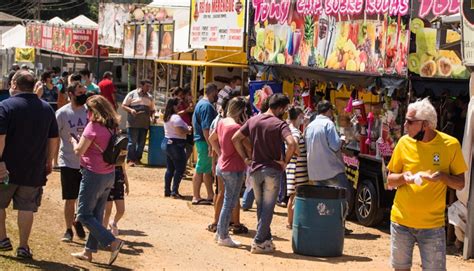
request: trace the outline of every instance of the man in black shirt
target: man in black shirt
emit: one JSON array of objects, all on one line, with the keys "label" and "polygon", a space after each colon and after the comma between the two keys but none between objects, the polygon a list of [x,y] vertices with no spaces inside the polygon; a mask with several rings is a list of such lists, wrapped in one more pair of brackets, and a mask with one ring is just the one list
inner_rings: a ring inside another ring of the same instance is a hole
[{"label": "man in black shirt", "polygon": [[33,213],[37,211],[40,204],[42,193],[42,187],[46,184],[47,176],[52,171],[52,160],[58,147],[58,127],[53,109],[45,102],[41,100],[33,92],[35,81],[34,77],[30,72],[21,70],[13,76],[11,90],[13,96],[0,103],[0,251],[12,250],[12,245],[6,233],[6,214],[5,210],[13,199],[13,208],[18,211],[18,224],[20,236],[20,242],[16,255],[21,258],[32,258],[32,254],[28,245],[28,241],[33,221]]}]

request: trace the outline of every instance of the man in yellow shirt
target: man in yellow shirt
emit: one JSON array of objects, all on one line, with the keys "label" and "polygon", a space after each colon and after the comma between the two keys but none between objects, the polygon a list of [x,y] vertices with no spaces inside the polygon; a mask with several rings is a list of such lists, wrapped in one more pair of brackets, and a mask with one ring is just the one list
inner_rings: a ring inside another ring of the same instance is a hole
[{"label": "man in yellow shirt", "polygon": [[437,114],[432,104],[425,98],[409,105],[406,115],[405,128],[407,134],[400,139],[396,146],[388,167],[390,173],[388,177],[388,185],[397,189],[391,212],[391,265],[396,270],[410,270],[412,263],[412,255],[415,242],[419,246],[423,270],[446,270],[445,212],[447,187],[460,190],[465,186],[464,173],[467,169],[458,139],[436,130],[437,122]]}]

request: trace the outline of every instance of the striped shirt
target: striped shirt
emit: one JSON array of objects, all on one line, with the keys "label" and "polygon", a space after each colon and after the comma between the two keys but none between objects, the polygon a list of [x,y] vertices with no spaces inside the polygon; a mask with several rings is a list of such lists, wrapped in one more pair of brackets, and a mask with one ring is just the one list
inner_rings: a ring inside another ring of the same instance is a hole
[{"label": "striped shirt", "polygon": [[295,155],[293,156],[288,164],[286,169],[287,185],[287,194],[289,195],[295,192],[296,186],[307,183],[308,182],[307,163],[307,155],[305,141],[302,135],[301,131],[292,125],[290,125],[290,129],[293,136],[298,144],[299,152],[300,152],[299,156]]}]

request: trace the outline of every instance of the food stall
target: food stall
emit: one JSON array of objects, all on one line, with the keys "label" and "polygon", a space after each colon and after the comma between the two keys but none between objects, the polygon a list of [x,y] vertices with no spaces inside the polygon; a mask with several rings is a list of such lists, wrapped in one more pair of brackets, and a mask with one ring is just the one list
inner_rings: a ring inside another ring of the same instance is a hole
[{"label": "food stall", "polygon": [[[255,1],[250,5],[249,54],[251,69],[268,74],[267,78],[283,82],[283,92],[291,97],[294,105],[303,107],[309,116],[320,99],[330,100],[336,107],[336,125],[340,133],[346,137],[346,144],[342,150],[348,178],[353,182],[356,193],[353,209],[359,223],[368,226],[377,225],[383,218],[384,211],[392,206],[394,191],[387,187],[386,176],[386,166],[398,139],[402,136],[404,117],[408,103],[418,97],[430,96],[442,110],[439,114],[446,117],[440,123],[446,125],[454,116],[448,116],[453,100],[465,92],[465,68],[449,47],[440,51],[439,47],[456,41],[456,36],[443,24],[429,25],[433,18],[432,13],[420,13],[420,4],[416,1],[409,2],[408,0],[392,2],[389,9],[382,9],[375,1],[359,2],[343,1],[336,6],[310,1]],[[446,92],[450,87],[455,90]]]},{"label": "food stall", "polygon": [[246,15],[245,10],[245,5],[246,1],[238,1],[235,3],[226,3],[221,5],[214,1],[197,1],[193,0],[191,3],[189,17],[189,38],[186,42],[190,49],[187,53],[176,53],[171,54],[166,58],[161,58],[156,61],[160,66],[167,78],[165,88],[168,89],[177,86],[183,86],[190,83],[193,96],[196,101],[202,93],[200,93],[208,82],[216,82],[219,88],[224,86],[224,82],[219,82],[219,78],[230,78],[237,75],[245,79],[247,72],[247,60],[244,43],[245,38],[244,29]]}]

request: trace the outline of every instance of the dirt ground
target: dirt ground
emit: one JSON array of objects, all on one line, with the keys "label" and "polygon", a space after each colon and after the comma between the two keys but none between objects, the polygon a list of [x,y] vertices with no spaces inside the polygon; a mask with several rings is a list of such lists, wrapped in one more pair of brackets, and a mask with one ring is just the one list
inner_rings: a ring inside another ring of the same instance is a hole
[{"label": "dirt ground", "polygon": [[[213,206],[193,206],[190,201],[191,197],[187,196],[185,200],[174,200],[163,196],[163,181],[164,169],[156,168],[136,167],[129,170],[131,193],[126,199],[126,214],[119,225],[121,237],[127,242],[113,267],[105,266],[109,253],[101,250],[95,257],[92,263],[86,263],[72,258],[69,253],[81,250],[85,241],[77,240],[70,244],[60,242],[64,229],[59,174],[53,172],[46,187],[42,205],[36,216],[30,244],[36,260],[24,262],[17,260],[12,252],[0,252],[0,270],[108,270],[258,270],[389,270],[388,260],[390,251],[388,222],[377,228],[368,228],[348,221],[347,227],[355,232],[344,239],[344,256],[333,258],[306,257],[294,254],[291,247],[291,231],[286,228],[286,209],[276,207],[272,228],[277,251],[270,255],[250,255],[250,244],[255,233],[256,219],[255,208],[241,214],[241,219],[250,229],[249,234],[233,237],[243,243],[243,247],[239,249],[219,247],[213,242],[213,235],[205,229],[212,219]],[[447,258],[448,270],[474,270],[474,261],[465,261],[458,255],[453,255],[452,248],[448,248],[449,254]],[[17,244],[16,213],[9,209],[7,220],[10,238]],[[191,195],[191,181],[183,180],[180,191],[182,195]],[[414,257],[414,269],[420,269],[419,252],[415,248]]]}]

